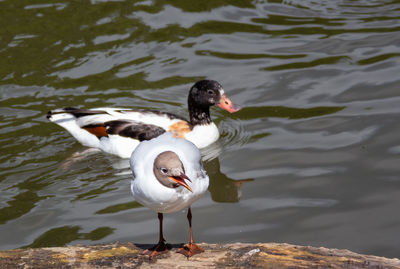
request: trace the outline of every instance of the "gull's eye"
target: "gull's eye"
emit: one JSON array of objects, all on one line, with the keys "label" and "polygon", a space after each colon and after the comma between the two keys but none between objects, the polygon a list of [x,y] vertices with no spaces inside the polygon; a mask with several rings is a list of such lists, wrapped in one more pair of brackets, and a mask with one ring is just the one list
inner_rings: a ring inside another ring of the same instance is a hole
[{"label": "gull's eye", "polygon": [[215,93],[213,92],[215,91],[209,90],[206,92],[210,95],[213,95]]},{"label": "gull's eye", "polygon": [[162,168],[160,169],[163,174],[166,174],[168,171],[168,169],[166,168]]}]

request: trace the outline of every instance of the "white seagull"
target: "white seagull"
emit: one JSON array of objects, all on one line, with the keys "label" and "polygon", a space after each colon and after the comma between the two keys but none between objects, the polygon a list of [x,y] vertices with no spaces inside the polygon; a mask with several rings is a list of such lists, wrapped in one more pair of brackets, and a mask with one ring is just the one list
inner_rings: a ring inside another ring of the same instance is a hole
[{"label": "white seagull", "polygon": [[219,134],[217,126],[212,121],[210,115],[210,106],[216,105],[232,113],[239,110],[240,106],[234,104],[226,95],[222,87],[217,81],[209,80],[202,80],[197,82],[191,87],[188,98],[189,121],[182,116],[171,113],[152,110],[117,108],[107,108],[79,109],[71,107],[49,111],[47,115],[48,119],[64,128],[76,139],[82,144],[90,147],[99,148],[105,152],[117,155],[123,158],[129,158],[132,152],[141,141],[154,138],[165,132],[172,132],[175,137],[185,138],[193,143],[199,148],[203,148],[213,143],[219,138]]},{"label": "white seagull", "polygon": [[131,168],[134,178],[131,182],[131,191],[136,201],[158,213],[159,225],[159,243],[144,252],[152,257],[167,251],[162,225],[163,217],[163,213],[173,213],[188,208],[187,219],[188,217],[190,232],[190,242],[177,251],[188,257],[204,251],[194,243],[191,222],[192,218],[190,206],[206,192],[209,184],[209,178],[202,165],[200,152],[194,144],[186,140],[178,138],[174,138],[171,133],[165,133],[158,137],[141,143],[133,152],[130,161]]}]

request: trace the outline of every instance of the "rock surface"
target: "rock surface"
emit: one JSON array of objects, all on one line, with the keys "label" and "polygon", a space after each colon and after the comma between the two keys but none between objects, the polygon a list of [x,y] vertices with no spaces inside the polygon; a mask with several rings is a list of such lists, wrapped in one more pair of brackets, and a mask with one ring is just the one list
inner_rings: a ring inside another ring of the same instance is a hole
[{"label": "rock surface", "polygon": [[368,255],[362,255],[346,250],[332,249],[271,243],[246,244],[242,243],[228,244],[198,244],[206,251],[188,259],[175,251],[180,245],[173,245],[171,250],[167,253],[152,259],[142,254],[143,250],[149,247],[148,245],[140,245],[115,243],[113,244],[86,246],[76,246],[10,250],[6,251],[0,251],[0,269],[11,268],[109,268],[224,268],[347,268],[400,268],[400,260]]}]

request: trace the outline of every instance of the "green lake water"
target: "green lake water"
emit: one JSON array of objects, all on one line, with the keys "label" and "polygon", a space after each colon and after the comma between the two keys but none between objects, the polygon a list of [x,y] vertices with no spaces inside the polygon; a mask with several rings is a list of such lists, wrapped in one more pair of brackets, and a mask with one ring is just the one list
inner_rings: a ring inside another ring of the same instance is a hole
[{"label": "green lake water", "polygon": [[[187,93],[193,82],[202,79],[214,79],[221,83],[229,97],[244,108],[233,115],[214,107],[211,113],[222,134],[218,142],[202,150],[205,167],[210,176],[209,192],[193,205],[194,236],[196,241],[213,243],[234,242],[277,242],[348,249],[368,254],[399,257],[400,249],[400,16],[400,0],[341,0],[197,1],[59,0],[0,0],[0,249],[106,243],[115,241],[152,244],[158,240],[158,223],[156,213],[134,202],[130,193],[131,176],[127,160],[84,148],[62,128],[46,120],[46,111],[69,106],[93,108],[106,106],[157,109],[187,116]],[[189,240],[186,212],[165,215],[164,234],[169,243],[181,243]]]}]

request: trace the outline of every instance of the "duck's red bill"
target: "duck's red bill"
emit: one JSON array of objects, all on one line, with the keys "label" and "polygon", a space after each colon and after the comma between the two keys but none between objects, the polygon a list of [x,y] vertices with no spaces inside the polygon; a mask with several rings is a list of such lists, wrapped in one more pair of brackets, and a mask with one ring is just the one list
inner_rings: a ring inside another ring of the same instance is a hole
[{"label": "duck's red bill", "polygon": [[238,105],[233,103],[224,93],[221,97],[221,100],[219,104],[217,105],[221,108],[226,110],[231,113],[239,111],[241,108],[242,107]]}]

